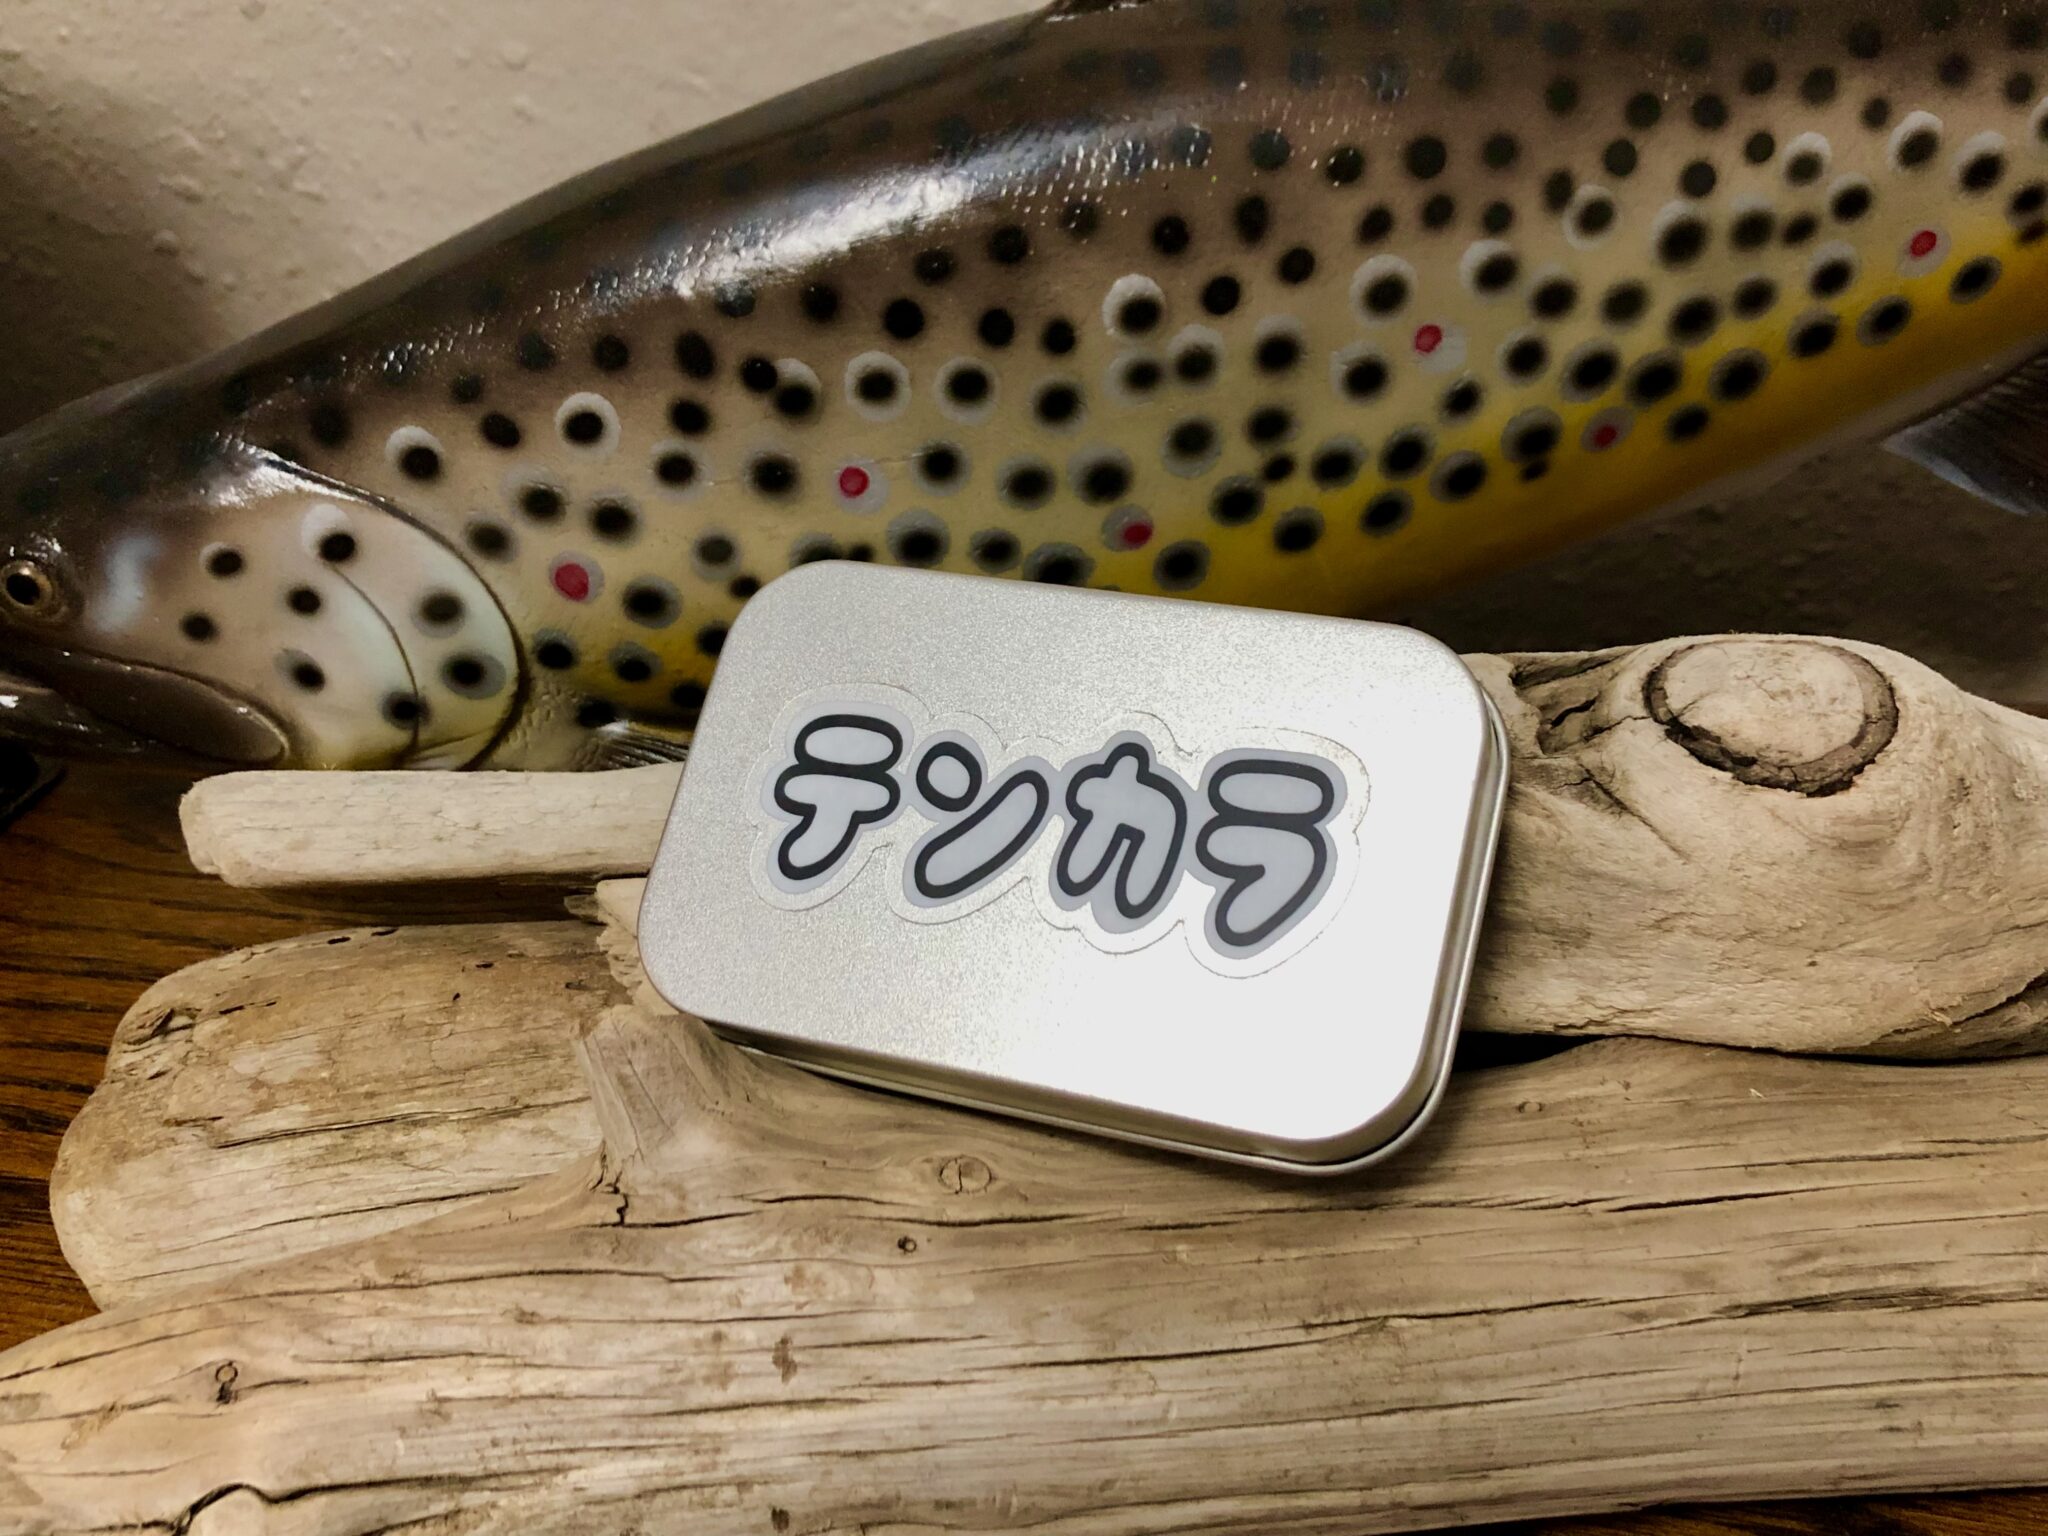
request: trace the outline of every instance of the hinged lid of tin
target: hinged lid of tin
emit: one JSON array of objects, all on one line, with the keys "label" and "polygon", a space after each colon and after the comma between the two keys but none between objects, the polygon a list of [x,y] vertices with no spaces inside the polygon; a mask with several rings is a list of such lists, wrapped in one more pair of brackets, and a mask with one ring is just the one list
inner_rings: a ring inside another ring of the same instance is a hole
[{"label": "hinged lid of tin", "polygon": [[802,568],[765,587],[731,630],[648,887],[639,927],[645,969],[664,998],[749,1043],[858,1080],[1210,1155],[1309,1172],[1355,1166],[1390,1149],[1426,1116],[1447,1075],[1504,794],[1505,742],[1490,701],[1453,652],[1418,633],[1390,626],[832,562]]}]

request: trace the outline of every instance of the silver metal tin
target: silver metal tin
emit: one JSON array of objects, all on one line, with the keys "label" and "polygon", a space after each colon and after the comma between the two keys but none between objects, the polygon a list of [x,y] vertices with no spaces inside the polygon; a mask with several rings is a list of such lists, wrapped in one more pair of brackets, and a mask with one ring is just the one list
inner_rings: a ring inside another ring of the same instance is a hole
[{"label": "silver metal tin", "polygon": [[1381,625],[828,561],[786,574],[750,601],[729,636],[647,889],[639,936],[648,976],[664,997],[740,1041],[858,1081],[1238,1162],[1305,1172],[1345,1171],[1387,1154],[1426,1119],[1447,1079],[1505,792],[1505,734],[1487,696],[1453,653],[1420,633]]}]

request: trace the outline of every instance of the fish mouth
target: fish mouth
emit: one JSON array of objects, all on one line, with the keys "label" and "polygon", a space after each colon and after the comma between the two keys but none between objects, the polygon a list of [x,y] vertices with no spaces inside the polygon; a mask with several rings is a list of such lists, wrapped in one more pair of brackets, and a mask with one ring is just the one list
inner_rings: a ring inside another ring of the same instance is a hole
[{"label": "fish mouth", "polygon": [[[11,650],[0,670],[0,738],[57,754],[161,755],[166,751],[211,763],[250,768],[277,765],[290,747],[280,723],[262,709],[211,684],[178,672],[70,649],[43,650]],[[81,696],[95,700],[90,709],[76,702]]]}]

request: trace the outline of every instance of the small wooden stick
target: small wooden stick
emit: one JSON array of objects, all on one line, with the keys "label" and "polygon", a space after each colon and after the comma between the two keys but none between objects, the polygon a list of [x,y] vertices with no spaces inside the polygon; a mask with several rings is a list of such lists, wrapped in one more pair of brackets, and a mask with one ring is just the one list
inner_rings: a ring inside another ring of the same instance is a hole
[{"label": "small wooden stick", "polygon": [[317,889],[476,880],[580,881],[645,871],[682,770],[674,764],[588,774],[490,772],[456,775],[415,772],[249,772],[204,779],[185,796],[179,811],[189,853],[196,867],[233,885],[265,889]]},{"label": "small wooden stick", "polygon": [[2048,1059],[1925,1071],[1617,1040],[1467,1077],[1411,1153],[1365,1178],[1302,1182],[1203,1166],[846,1088],[718,1045],[695,1024],[608,1013],[584,1044],[605,1149],[558,1178],[466,1206],[458,1217],[294,1260],[70,1327],[0,1356],[0,1529],[45,1532],[442,1529],[481,1533],[647,1530],[935,1531],[1368,1533],[1686,1499],[1987,1486],[2035,1479],[2048,1449],[2048,1302],[2038,1257],[2048,1244]]}]

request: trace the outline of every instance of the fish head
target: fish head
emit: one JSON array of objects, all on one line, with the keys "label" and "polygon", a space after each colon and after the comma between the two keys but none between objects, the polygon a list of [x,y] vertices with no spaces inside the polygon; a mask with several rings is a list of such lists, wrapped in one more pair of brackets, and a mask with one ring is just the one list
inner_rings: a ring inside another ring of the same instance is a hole
[{"label": "fish head", "polygon": [[247,444],[216,442],[176,465],[122,462],[118,414],[89,417],[88,447],[54,459],[41,442],[0,445],[0,736],[79,755],[156,753],[230,767],[459,767],[480,756],[509,724],[521,692],[518,649],[496,600],[460,555],[398,507]]}]

